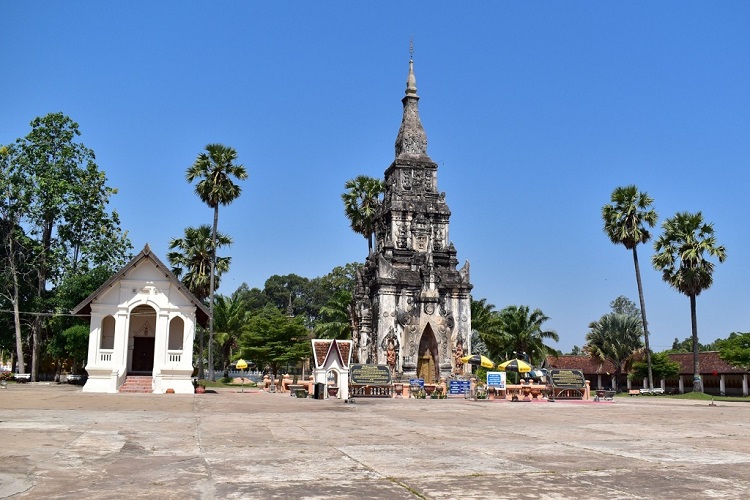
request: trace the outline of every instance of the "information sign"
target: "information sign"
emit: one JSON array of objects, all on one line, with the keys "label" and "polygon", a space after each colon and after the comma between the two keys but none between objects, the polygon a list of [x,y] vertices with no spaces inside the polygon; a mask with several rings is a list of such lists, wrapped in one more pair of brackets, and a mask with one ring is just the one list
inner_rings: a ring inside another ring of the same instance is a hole
[{"label": "information sign", "polygon": [[351,383],[357,385],[391,385],[391,374],[390,369],[387,365],[381,364],[352,364],[350,370],[350,375]]},{"label": "information sign", "polygon": [[496,389],[500,389],[502,390],[506,388],[506,372],[487,372],[487,385]]},{"label": "information sign", "polygon": [[551,369],[548,373],[552,385],[557,388],[574,389],[583,389],[585,386],[585,378],[583,373],[581,370],[571,369]]},{"label": "information sign", "polygon": [[470,381],[466,380],[450,380],[449,385],[449,394],[455,394],[453,395],[462,394],[466,394],[470,392]]},{"label": "information sign", "polygon": [[425,383],[423,378],[419,378],[415,379],[410,379],[409,383],[411,387],[412,386],[418,385],[422,388],[424,388]]}]

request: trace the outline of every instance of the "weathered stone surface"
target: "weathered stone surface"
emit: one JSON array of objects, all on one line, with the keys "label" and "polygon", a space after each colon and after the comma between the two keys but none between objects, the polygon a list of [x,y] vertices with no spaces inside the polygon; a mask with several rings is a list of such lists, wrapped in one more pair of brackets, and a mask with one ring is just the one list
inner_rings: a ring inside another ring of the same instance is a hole
[{"label": "weathered stone surface", "polygon": [[389,353],[397,352],[395,364],[391,364],[395,376],[405,378],[420,376],[432,383],[461,369],[456,363],[457,354],[469,352],[471,327],[470,302],[471,288],[468,263],[459,271],[456,249],[449,238],[449,221],[451,213],[445,201],[445,195],[437,190],[437,165],[427,155],[427,139],[418,113],[413,61],[410,62],[402,121],[396,141],[396,159],[386,170],[384,199],[375,224],[375,249],[357,276],[354,342],[354,363],[388,363]]},{"label": "weathered stone surface", "polygon": [[575,402],[519,403],[485,401],[392,399],[362,400],[350,405],[336,400],[297,399],[279,394],[228,392],[198,395],[87,394],[72,386],[12,385],[0,395],[0,498],[80,499],[159,498],[175,499],[266,498],[386,498],[405,499],[542,498],[565,499],[590,498],[749,498],[750,484],[746,471],[750,463],[750,427],[747,403],[719,403],[714,407],[690,401],[649,398],[616,398],[614,403]]}]

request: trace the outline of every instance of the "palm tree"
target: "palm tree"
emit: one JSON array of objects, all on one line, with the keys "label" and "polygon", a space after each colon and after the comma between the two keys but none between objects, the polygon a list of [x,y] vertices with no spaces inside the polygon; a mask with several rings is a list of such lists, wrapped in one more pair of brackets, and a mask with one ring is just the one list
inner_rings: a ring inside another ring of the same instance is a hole
[{"label": "palm tree", "polygon": [[472,297],[470,305],[472,334],[475,332],[483,344],[487,352],[479,352],[483,349],[472,340],[471,347],[471,354],[486,354],[492,358],[498,358],[507,350],[508,338],[503,331],[499,316],[499,311],[496,310],[494,305],[487,303],[486,297],[475,301]]},{"label": "palm tree", "polygon": [[547,340],[559,341],[559,335],[554,331],[542,329],[542,324],[549,319],[539,308],[530,312],[529,306],[517,306],[513,305],[505,308],[499,312],[499,318],[501,325],[502,331],[508,339],[507,350],[519,353],[527,353],[530,362],[534,361],[532,356],[538,355],[542,360],[548,354],[560,355],[559,351],[545,344]]},{"label": "palm tree", "polygon": [[352,294],[346,290],[338,290],[320,310],[320,322],[315,326],[314,331],[318,338],[325,338],[341,340],[351,339],[353,328],[352,322],[353,314],[353,309]]},{"label": "palm tree", "polygon": [[653,199],[644,192],[639,192],[635,184],[624,187],[618,187],[611,194],[611,203],[602,207],[602,217],[604,221],[604,230],[613,244],[622,244],[627,249],[632,251],[639,297],[648,371],[648,378],[649,388],[653,390],[653,378],[648,326],[643,290],[636,247],[640,243],[645,243],[650,239],[651,235],[647,227],[654,227],[658,219],[657,213],[651,206]]},{"label": "palm tree", "polygon": [[240,336],[246,325],[248,313],[245,302],[239,294],[234,294],[229,297],[217,295],[214,312],[215,316],[215,337],[220,349],[224,373],[226,374],[228,370],[232,355],[232,351],[237,348],[237,343]]},{"label": "palm tree", "polygon": [[341,195],[344,205],[346,217],[349,219],[352,230],[368,239],[368,250],[373,251],[373,237],[376,214],[381,204],[380,195],[384,193],[385,187],[381,180],[363,175],[359,175],[345,183],[346,192]]},{"label": "palm tree", "polygon": [[201,200],[214,210],[212,233],[212,251],[209,292],[209,378],[214,381],[212,349],[213,335],[213,314],[215,285],[216,250],[219,205],[227,205],[240,196],[241,187],[234,183],[233,178],[240,180],[246,179],[248,175],[244,166],[236,164],[237,153],[234,148],[218,144],[208,144],[206,148],[207,153],[200,153],[194,163],[187,169],[186,178],[191,184],[195,179],[200,179],[196,185],[195,190]]},{"label": "palm tree", "polygon": [[721,263],[726,259],[726,247],[718,245],[714,233],[713,224],[704,222],[701,212],[694,213],[682,212],[663,222],[663,233],[655,242],[654,247],[657,253],[652,257],[652,263],[657,270],[661,271],[663,280],[678,291],[690,297],[694,372],[693,391],[702,392],[699,365],[699,349],[696,312],[696,297],[704,290],[709,289],[713,282],[712,276],[715,264],[707,259],[707,255],[714,257]]},{"label": "palm tree", "polygon": [[590,330],[586,337],[586,344],[583,349],[594,359],[600,362],[610,361],[615,366],[615,390],[618,390],[619,377],[623,370],[627,370],[632,362],[634,355],[638,353],[642,347],[641,339],[642,329],[641,319],[631,315],[615,313],[610,313],[603,316],[597,321],[592,322],[588,325]]},{"label": "palm tree", "polygon": [[[211,281],[209,276],[215,248],[230,245],[232,241],[230,237],[221,233],[216,234],[216,245],[212,244],[212,233],[209,225],[202,225],[197,228],[189,227],[184,229],[184,237],[170,239],[170,251],[167,256],[172,271],[199,300],[205,300],[210,294],[210,287]],[[228,271],[231,257],[221,257],[215,259],[215,273],[218,279],[224,272]],[[200,359],[199,368],[199,377],[203,378],[203,361],[204,357],[203,344],[203,335],[200,335],[199,340]]]}]

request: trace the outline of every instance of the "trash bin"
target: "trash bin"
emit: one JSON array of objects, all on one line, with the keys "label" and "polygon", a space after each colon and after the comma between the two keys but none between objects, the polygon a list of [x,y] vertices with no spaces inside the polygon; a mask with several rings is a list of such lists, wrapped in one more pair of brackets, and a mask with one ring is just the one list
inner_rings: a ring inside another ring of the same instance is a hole
[{"label": "trash bin", "polygon": [[326,391],[324,383],[315,383],[314,390],[314,399],[325,399],[325,391]]}]

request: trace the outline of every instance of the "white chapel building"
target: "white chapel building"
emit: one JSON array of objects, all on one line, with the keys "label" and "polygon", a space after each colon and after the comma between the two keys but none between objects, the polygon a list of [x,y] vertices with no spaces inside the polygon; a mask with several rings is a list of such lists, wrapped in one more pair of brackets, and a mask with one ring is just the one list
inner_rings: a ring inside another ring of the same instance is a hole
[{"label": "white chapel building", "polygon": [[141,392],[164,393],[193,393],[192,377],[193,371],[192,356],[196,325],[205,326],[208,322],[208,310],[174,275],[153,253],[147,244],[141,252],[73,310],[73,314],[90,315],[90,333],[87,366],[88,379],[83,388],[84,392],[115,393],[135,384],[140,384]]}]

